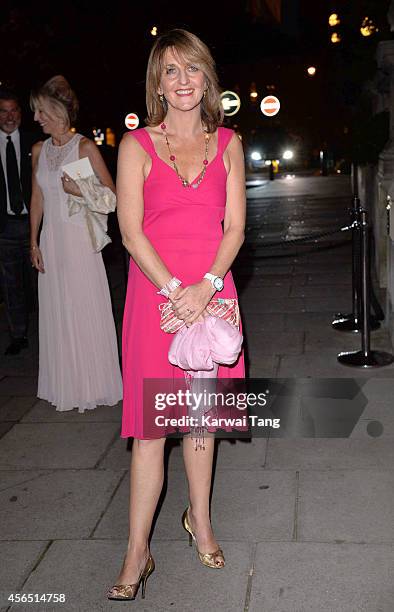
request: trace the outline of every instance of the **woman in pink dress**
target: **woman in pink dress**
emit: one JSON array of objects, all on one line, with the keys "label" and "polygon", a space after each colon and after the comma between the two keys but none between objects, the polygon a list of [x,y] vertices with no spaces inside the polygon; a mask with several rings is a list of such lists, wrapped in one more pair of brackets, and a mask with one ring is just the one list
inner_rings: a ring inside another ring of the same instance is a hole
[{"label": "woman in pink dress", "polygon": [[[206,45],[190,32],[176,29],[160,37],[152,49],[147,68],[146,93],[148,113],[147,127],[125,135],[119,149],[117,191],[119,221],[124,244],[131,256],[123,326],[123,369],[124,391],[122,437],[134,437],[131,465],[129,544],[122,568],[115,585],[107,594],[110,599],[134,599],[141,582],[143,597],[146,579],[155,568],[148,541],[153,517],[163,484],[163,455],[166,431],[152,435],[143,395],[143,381],[150,378],[170,380],[184,378],[184,371],[168,362],[168,352],[173,336],[161,331],[159,305],[169,299],[176,315],[189,326],[200,320],[211,297],[237,298],[230,268],[244,240],[245,208],[244,162],[241,142],[232,130],[220,127],[223,115],[214,62]],[[205,438],[205,449],[197,452],[190,434],[183,437],[183,455],[189,487],[189,506],[182,516],[182,524],[196,544],[200,561],[210,568],[223,568],[225,560],[212,531],[209,508],[214,438]],[[242,352],[234,366],[219,366],[218,378],[244,378],[244,362]]]}]

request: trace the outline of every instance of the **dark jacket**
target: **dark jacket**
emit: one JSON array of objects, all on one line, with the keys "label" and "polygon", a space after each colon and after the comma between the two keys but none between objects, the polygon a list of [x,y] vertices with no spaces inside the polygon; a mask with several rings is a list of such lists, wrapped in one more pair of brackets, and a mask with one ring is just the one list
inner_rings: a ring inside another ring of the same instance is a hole
[{"label": "dark jacket", "polygon": [[[20,130],[20,150],[21,154],[20,169],[21,183],[24,201],[28,210],[30,206],[31,193],[32,189],[32,164],[31,151],[33,144],[39,140],[39,136],[30,133],[24,132]],[[0,161],[0,232],[4,230],[7,222],[7,198],[5,178],[2,164]]]}]

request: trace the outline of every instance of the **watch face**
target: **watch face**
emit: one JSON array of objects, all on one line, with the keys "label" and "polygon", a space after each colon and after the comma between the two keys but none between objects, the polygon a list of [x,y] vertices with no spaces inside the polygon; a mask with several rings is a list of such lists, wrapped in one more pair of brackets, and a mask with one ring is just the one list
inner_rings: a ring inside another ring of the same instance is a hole
[{"label": "watch face", "polygon": [[223,289],[224,283],[222,279],[218,277],[214,279],[214,286],[217,291],[221,291]]}]

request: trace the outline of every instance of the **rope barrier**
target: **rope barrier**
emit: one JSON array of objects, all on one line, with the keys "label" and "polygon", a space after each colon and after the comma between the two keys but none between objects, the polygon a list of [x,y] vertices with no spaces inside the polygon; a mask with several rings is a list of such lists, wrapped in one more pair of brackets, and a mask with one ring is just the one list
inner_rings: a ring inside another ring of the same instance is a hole
[{"label": "rope barrier", "polygon": [[371,322],[371,315],[370,311],[372,287],[371,276],[371,226],[368,219],[368,212],[364,209],[360,208],[360,223],[359,227],[360,237],[360,264],[359,268],[360,274],[360,293],[361,301],[360,306],[360,311],[357,315],[360,324],[359,328],[361,332],[361,350],[357,351],[348,351],[339,353],[337,359],[341,364],[354,367],[369,368],[374,368],[386,366],[394,362],[394,355],[381,351],[371,350],[370,342]]},{"label": "rope barrier", "polygon": [[307,235],[302,237],[286,239],[282,239],[281,241],[267,242],[260,242],[258,246],[261,247],[266,247],[285,246],[288,244],[313,241],[314,242],[321,238],[333,235],[351,230],[355,227],[355,223],[353,223],[349,226],[345,226],[328,231],[314,234]]}]

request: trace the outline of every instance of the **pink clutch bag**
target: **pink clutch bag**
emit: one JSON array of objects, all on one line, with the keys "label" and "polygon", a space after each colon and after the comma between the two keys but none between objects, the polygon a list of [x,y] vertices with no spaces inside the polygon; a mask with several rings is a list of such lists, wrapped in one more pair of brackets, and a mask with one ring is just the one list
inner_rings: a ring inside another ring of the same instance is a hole
[{"label": "pink clutch bag", "polygon": [[[239,327],[240,317],[238,302],[238,300],[234,298],[217,298],[210,301],[207,306],[207,312],[212,316],[223,319],[235,327]],[[161,314],[160,323],[160,328],[167,333],[174,333],[184,326],[184,321],[177,318],[172,308],[172,303],[169,301],[164,303],[159,304],[159,309]]]}]

